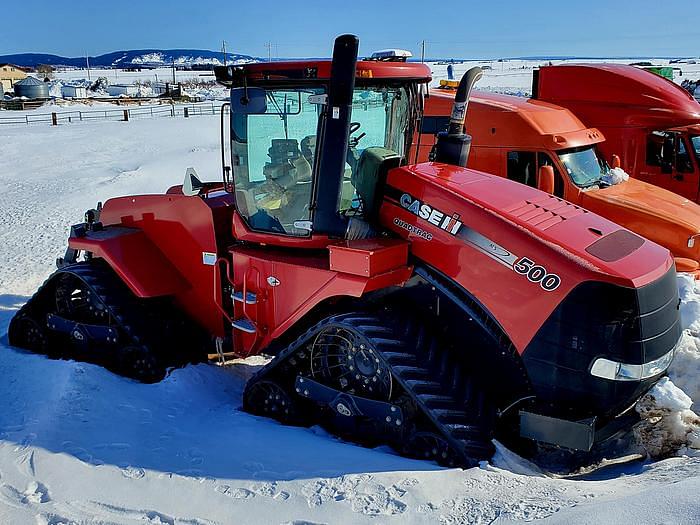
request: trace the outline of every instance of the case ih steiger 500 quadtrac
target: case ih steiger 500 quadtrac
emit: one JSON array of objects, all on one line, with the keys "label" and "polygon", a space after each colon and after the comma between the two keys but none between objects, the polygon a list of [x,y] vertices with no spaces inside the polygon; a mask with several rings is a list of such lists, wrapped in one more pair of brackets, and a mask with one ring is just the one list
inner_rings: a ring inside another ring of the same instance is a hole
[{"label": "case ih steiger 500 quadtrac", "polygon": [[388,443],[407,455],[465,467],[492,454],[492,435],[518,437],[585,450],[630,424],[633,404],[666,370],[680,334],[674,263],[667,250],[594,214],[531,187],[464,168],[471,140],[463,132],[466,103],[476,72],[466,74],[456,97],[450,128],[436,144],[438,162],[410,165],[411,144],[422,114],[422,91],[431,76],[425,65],[383,60],[357,61],[358,39],[348,35],[337,38],[332,61],[276,62],[217,68],[218,81],[231,88],[230,124],[222,125],[223,183],[201,183],[189,169],[184,183],[162,194],[113,198],[72,229],[67,251],[56,272],[12,320],[9,336],[12,344],[56,356],[89,359],[141,380],[159,380],[167,367],[204,358],[215,349],[243,357],[263,352],[276,356],[250,379],[244,393],[244,409],[291,424],[322,424],[340,434],[367,444]]}]

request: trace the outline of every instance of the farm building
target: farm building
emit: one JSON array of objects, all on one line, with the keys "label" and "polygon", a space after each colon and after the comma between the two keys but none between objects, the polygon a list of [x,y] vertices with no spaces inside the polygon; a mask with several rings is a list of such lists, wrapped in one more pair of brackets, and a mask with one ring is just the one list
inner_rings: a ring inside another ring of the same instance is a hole
[{"label": "farm building", "polygon": [[14,65],[4,63],[6,64],[0,64],[0,83],[4,91],[8,91],[12,90],[15,83],[24,79],[28,76],[26,73]]},{"label": "farm building", "polygon": [[62,87],[61,93],[64,98],[87,98],[87,89],[83,86],[73,86],[67,85]]}]

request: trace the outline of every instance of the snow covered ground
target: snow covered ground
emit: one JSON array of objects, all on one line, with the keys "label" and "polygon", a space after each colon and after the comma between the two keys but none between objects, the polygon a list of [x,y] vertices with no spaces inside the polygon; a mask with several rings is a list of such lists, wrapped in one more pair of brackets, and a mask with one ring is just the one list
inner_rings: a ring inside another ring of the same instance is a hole
[{"label": "snow covered ground", "polygon": [[[501,449],[490,465],[463,471],[402,458],[385,449],[366,449],[337,440],[319,429],[290,428],[241,412],[241,393],[246,379],[262,361],[255,358],[226,369],[207,364],[176,370],[160,384],[144,385],[116,376],[94,365],[52,360],[8,347],[6,333],[11,316],[53,269],[55,257],[63,252],[69,225],[81,220],[83,211],[108,197],[133,193],[161,192],[182,180],[186,166],[194,166],[204,180],[218,180],[218,117],[81,123],[72,125],[0,128],[3,167],[0,171],[0,432],[0,524],[202,524],[485,523],[541,520],[545,523],[700,523],[700,458],[691,454],[664,460],[612,464],[589,473],[565,479],[543,474]],[[670,376],[696,400],[700,399],[700,291],[689,278],[679,278],[684,325],[688,330]],[[665,402],[685,406],[676,391],[664,389]]]}]

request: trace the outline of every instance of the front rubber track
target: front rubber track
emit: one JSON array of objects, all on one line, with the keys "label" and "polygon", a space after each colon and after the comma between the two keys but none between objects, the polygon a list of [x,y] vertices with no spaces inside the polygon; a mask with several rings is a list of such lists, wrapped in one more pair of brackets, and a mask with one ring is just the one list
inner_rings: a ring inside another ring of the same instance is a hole
[{"label": "front rubber track", "polygon": [[[312,343],[316,337],[328,330],[348,330],[357,335],[357,341],[373,349],[382,361],[381,366],[391,372],[393,386],[390,399],[380,399],[405,406],[410,403],[410,421],[403,422],[401,431],[389,430],[376,438],[389,443],[402,453],[414,457],[425,457],[450,466],[472,467],[482,460],[489,459],[493,453],[492,436],[496,412],[486,392],[477,379],[479,371],[466,369],[457,358],[457,352],[466,352],[468,348],[443,343],[436,338],[424,323],[406,314],[394,312],[367,313],[356,312],[329,317],[312,327],[251,378],[244,393],[244,408],[254,413],[266,415],[250,403],[248,393],[253,392],[258,381],[273,381],[292,392],[296,374],[313,374],[310,366]],[[411,443],[426,442],[425,435],[444,444],[440,453],[433,455],[423,447],[420,451],[411,449]],[[314,414],[308,414],[307,419],[317,423],[319,414],[329,414],[312,407]],[[363,437],[357,436],[359,442],[368,441]],[[338,389],[338,384],[328,385]]]}]

